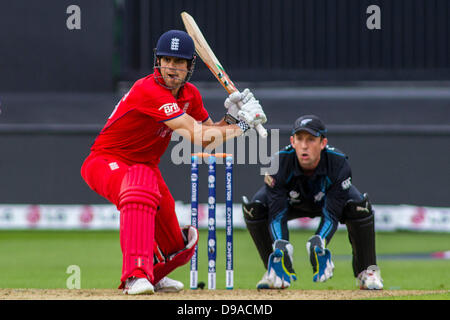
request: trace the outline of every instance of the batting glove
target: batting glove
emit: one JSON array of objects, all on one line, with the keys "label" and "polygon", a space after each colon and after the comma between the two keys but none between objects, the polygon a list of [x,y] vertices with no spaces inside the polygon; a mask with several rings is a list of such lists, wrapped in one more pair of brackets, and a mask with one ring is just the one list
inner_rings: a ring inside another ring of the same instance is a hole
[{"label": "batting glove", "polygon": [[331,254],[330,250],[325,248],[325,243],[323,239],[318,235],[314,235],[307,241],[306,247],[310,260],[313,270],[313,282],[324,282],[329,279],[333,276],[334,265],[331,259]]},{"label": "batting glove", "polygon": [[248,123],[252,129],[253,128],[255,127],[259,124],[263,124],[267,122],[267,118],[258,100],[252,100],[242,106],[238,113],[238,119],[242,120]]},{"label": "batting glove", "polygon": [[245,104],[255,99],[253,93],[248,89],[243,90],[245,91],[239,92],[237,91],[230,94],[225,100],[224,105],[227,110],[226,116],[225,117],[228,123],[237,123],[239,120],[238,114],[240,110],[239,103]]}]

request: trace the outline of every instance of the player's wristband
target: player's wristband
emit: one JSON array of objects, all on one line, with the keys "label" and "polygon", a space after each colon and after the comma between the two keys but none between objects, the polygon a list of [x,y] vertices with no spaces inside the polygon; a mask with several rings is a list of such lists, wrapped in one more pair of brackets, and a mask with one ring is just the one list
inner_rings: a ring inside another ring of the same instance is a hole
[{"label": "player's wristband", "polygon": [[244,121],[241,120],[236,123],[239,126],[243,132],[243,134],[250,129],[250,126]]}]

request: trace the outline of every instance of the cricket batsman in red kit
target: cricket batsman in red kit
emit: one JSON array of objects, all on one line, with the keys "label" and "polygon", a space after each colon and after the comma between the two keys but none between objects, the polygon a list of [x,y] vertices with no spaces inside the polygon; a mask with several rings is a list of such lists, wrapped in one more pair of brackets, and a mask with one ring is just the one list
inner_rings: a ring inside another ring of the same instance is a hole
[{"label": "cricket batsman in red kit", "polygon": [[[118,103],[99,134],[81,168],[81,175],[90,188],[114,204],[120,212],[120,241],[123,258],[122,274],[119,287],[127,294],[152,294],[156,291],[179,291],[183,289],[183,283],[166,277],[174,269],[187,263],[193,255],[198,239],[198,231],[191,226],[180,227],[175,211],[175,202],[158,168],[161,157],[168,146],[173,131],[180,133],[183,137],[204,147],[213,145],[244,134],[247,130],[267,121],[266,115],[258,101],[248,89],[231,94],[225,101],[225,106],[228,110],[226,117],[217,123],[213,122],[203,105],[202,98],[197,88],[188,81],[193,72],[196,58],[194,42],[186,32],[171,29],[160,37],[155,50],[154,73],[136,81],[129,91]],[[238,102],[243,103],[243,107],[237,108]]]}]

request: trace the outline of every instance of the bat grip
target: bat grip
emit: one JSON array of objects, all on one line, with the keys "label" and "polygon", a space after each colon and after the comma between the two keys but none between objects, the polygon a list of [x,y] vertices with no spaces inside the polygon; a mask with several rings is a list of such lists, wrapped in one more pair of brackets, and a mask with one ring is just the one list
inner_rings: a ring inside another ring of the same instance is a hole
[{"label": "bat grip", "polygon": [[255,129],[262,138],[266,138],[268,134],[266,129],[264,128],[262,124],[258,124]]}]

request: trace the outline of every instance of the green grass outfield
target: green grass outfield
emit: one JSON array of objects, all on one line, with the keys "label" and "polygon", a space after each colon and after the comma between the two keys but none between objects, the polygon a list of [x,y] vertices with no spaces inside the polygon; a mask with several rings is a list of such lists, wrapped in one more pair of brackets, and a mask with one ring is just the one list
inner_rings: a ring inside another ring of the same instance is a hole
[{"label": "green grass outfield", "polygon": [[[66,280],[70,275],[66,273],[68,266],[79,265],[81,272],[81,289],[117,288],[121,272],[121,255],[118,231],[7,231],[1,230],[0,235],[0,288],[38,288],[43,289],[66,288]],[[450,235],[442,233],[399,232],[395,233],[379,232],[376,238],[378,260],[386,290],[450,290],[450,260],[434,259],[422,259],[419,254],[450,250]],[[334,290],[357,289],[351,267],[351,250],[346,231],[338,231],[329,246],[336,267],[334,277],[325,283],[312,283],[312,273],[305,247],[306,241],[311,235],[312,231],[291,231],[290,236],[295,249],[294,266],[299,279],[293,283],[292,288],[310,290],[315,289]],[[247,230],[234,230],[234,259],[235,289],[253,289],[265,271]],[[219,230],[217,236],[218,245],[217,262],[217,289],[225,289],[225,231]],[[207,282],[206,231],[202,230],[200,234],[199,251],[199,280]],[[171,273],[171,277],[180,280],[189,288],[189,263]],[[422,299],[449,299],[449,293],[432,296],[424,296]],[[403,298],[420,299],[416,296]]]}]

